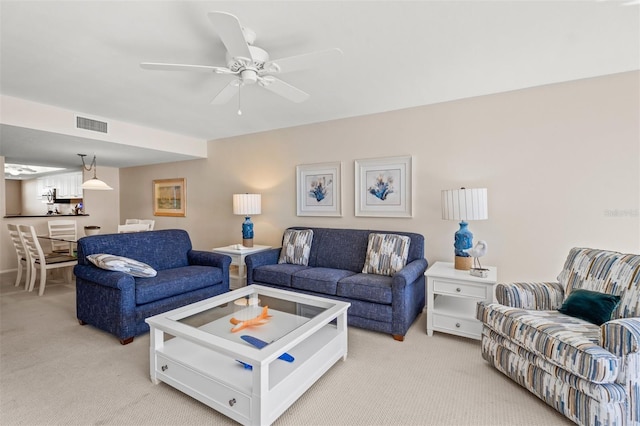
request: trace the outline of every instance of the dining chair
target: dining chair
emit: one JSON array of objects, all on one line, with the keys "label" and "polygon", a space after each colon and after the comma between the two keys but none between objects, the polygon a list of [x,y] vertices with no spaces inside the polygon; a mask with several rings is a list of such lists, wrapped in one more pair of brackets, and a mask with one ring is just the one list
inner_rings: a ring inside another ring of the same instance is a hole
[{"label": "dining chair", "polygon": [[23,268],[25,272],[25,289],[27,289],[30,279],[30,272],[28,256],[17,225],[13,224],[7,224],[9,235],[16,251],[18,265],[15,286],[19,286],[22,278]]},{"label": "dining chair", "polygon": [[147,224],[149,225],[149,229],[147,230],[153,230],[155,225],[155,220],[145,219],[140,219],[139,222],[141,224]]},{"label": "dining chair", "polygon": [[125,221],[125,225],[138,224],[146,224],[150,225],[148,230],[154,230],[155,220],[141,219],[126,219]]},{"label": "dining chair", "polygon": [[149,224],[141,224],[137,223],[139,224],[132,224],[118,225],[118,233],[127,233],[136,232],[149,231]]},{"label": "dining chair", "polygon": [[77,258],[72,256],[58,253],[51,253],[46,256],[39,242],[34,226],[26,225],[19,225],[18,228],[28,256],[29,270],[30,268],[28,291],[33,291],[38,270],[40,271],[39,296],[43,296],[45,288],[47,273],[48,270],[60,268],[66,268],[66,282],[71,283],[72,279],[72,269],[77,263]]},{"label": "dining chair", "polygon": [[76,220],[48,220],[49,237],[55,238],[59,238],[65,241],[51,239],[51,248],[52,252],[61,253],[69,253],[71,256],[73,252],[73,243],[68,241],[77,241],[77,231]]}]

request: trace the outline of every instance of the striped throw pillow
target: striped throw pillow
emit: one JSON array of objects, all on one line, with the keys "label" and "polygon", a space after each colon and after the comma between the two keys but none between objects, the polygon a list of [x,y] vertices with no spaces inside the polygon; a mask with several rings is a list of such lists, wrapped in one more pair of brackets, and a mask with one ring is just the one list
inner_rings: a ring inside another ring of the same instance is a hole
[{"label": "striped throw pillow", "polygon": [[155,277],[157,274],[156,270],[144,263],[125,257],[108,254],[94,254],[86,256],[89,261],[99,268],[112,271],[117,271],[126,273],[136,277]]},{"label": "striped throw pillow", "polygon": [[285,231],[283,238],[283,244],[278,263],[281,264],[294,264],[307,266],[309,261],[309,257],[313,235],[313,230],[309,229],[305,230],[289,230],[291,229]]},{"label": "striped throw pillow", "polygon": [[365,263],[362,272],[369,274],[386,275],[390,276],[402,269],[406,265],[410,241],[410,237],[394,234],[387,234],[369,233],[367,253]]}]

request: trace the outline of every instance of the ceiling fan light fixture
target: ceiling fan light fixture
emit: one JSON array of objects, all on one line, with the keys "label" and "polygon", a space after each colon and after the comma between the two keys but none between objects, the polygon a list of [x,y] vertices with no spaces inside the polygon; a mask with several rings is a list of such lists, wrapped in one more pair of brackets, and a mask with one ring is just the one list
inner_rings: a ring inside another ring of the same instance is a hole
[{"label": "ceiling fan light fixture", "polygon": [[246,84],[254,84],[258,81],[258,76],[256,71],[252,69],[246,69],[240,72],[240,74],[242,82]]}]

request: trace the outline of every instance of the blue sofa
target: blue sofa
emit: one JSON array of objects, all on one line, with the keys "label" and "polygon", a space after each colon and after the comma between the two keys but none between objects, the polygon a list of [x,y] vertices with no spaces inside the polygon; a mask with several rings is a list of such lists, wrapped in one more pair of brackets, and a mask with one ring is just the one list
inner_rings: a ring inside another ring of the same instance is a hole
[{"label": "blue sofa", "polygon": [[[113,334],[124,344],[132,342],[134,337],[149,331],[149,326],[145,322],[145,318],[229,291],[229,266],[232,259],[228,256],[211,252],[193,250],[188,233],[183,230],[173,229],[143,232],[97,235],[81,238],[78,242],[78,263],[75,267],[77,317],[81,325],[88,324]],[[145,263],[157,271],[156,277],[139,278],[124,272],[101,269],[90,262],[85,256],[102,253],[121,256]]]},{"label": "blue sofa", "polygon": [[[313,237],[307,266],[279,263],[281,247],[249,255],[245,259],[247,270],[247,284],[257,284],[350,302],[351,306],[348,311],[348,323],[353,326],[391,334],[397,340],[402,341],[408,329],[425,306],[425,280],[424,273],[428,265],[424,255],[424,236],[414,233],[347,229],[292,227],[293,230],[313,229]],[[367,253],[369,233],[394,234],[408,236],[410,240],[406,266],[391,276],[362,273]]]}]

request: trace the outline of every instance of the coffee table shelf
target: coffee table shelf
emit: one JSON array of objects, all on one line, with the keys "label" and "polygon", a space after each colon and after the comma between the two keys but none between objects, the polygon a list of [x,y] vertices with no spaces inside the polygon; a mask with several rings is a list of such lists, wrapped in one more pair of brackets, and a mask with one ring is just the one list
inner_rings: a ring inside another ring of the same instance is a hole
[{"label": "coffee table shelf", "polygon": [[[242,424],[271,424],[334,364],[340,359],[346,359],[347,347],[346,312],[349,304],[342,302],[259,286],[249,286],[147,319],[151,328],[150,369],[151,378],[154,383],[165,382]],[[229,302],[254,294],[297,306],[313,307],[317,314],[311,318],[301,318],[296,314],[305,310],[296,308],[293,313],[269,309],[280,322],[274,321],[274,329],[285,320],[289,324],[294,316],[300,318],[292,330],[285,330],[280,337],[276,330],[267,330],[269,324],[236,333],[254,335],[276,333],[276,340],[262,349],[258,349],[240,340],[238,335],[219,331],[221,323],[225,323],[225,330],[229,329],[227,315],[198,327],[180,322],[183,318],[218,307],[228,306]],[[296,359],[291,363],[278,359],[285,351]],[[237,359],[253,366],[253,370],[245,369]]]}]

